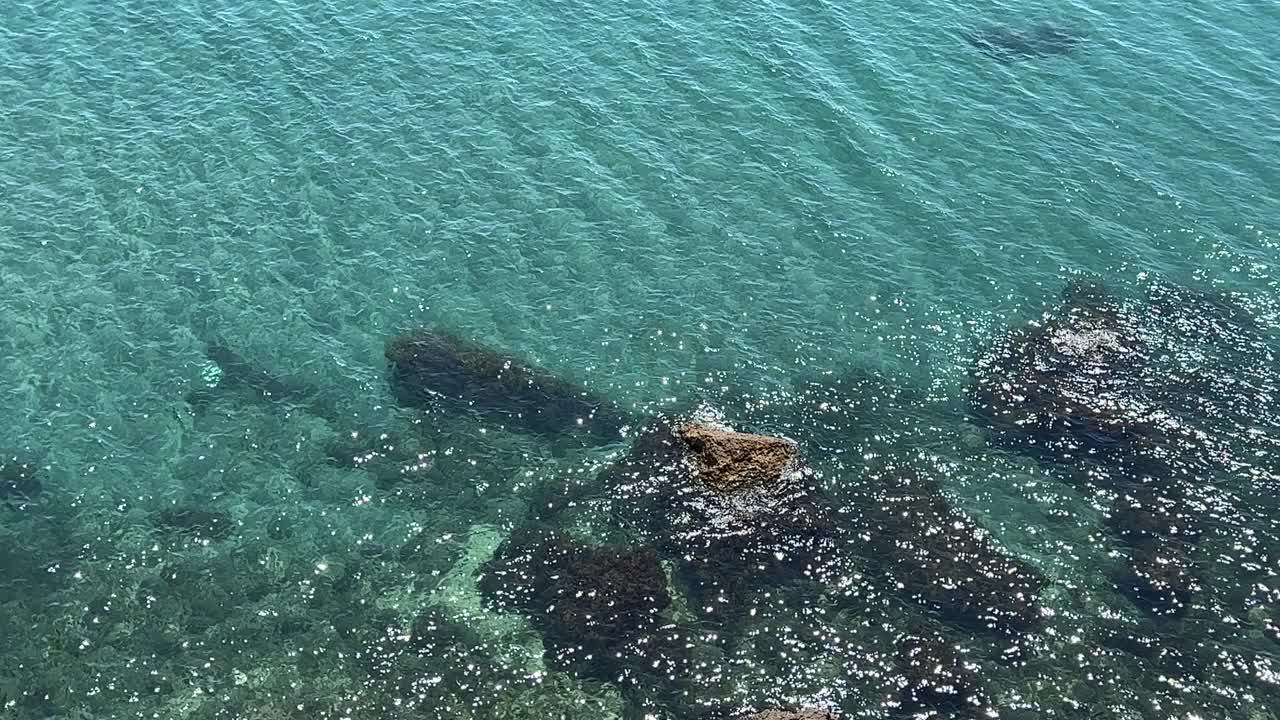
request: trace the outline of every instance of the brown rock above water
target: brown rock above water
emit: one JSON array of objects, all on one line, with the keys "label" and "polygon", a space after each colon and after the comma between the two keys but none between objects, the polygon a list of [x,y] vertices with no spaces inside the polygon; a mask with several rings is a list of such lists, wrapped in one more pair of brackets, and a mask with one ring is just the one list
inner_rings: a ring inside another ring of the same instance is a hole
[{"label": "brown rock above water", "polygon": [[785,439],[735,431],[700,422],[667,420],[658,418],[637,432],[631,450],[603,472],[600,484],[609,490],[615,516],[640,534],[644,541],[675,564],[675,574],[691,607],[730,624],[763,598],[762,589],[804,582],[824,582],[839,572],[839,531],[834,512],[793,443]]},{"label": "brown rock above water", "polygon": [[722,429],[698,423],[689,423],[676,428],[673,433],[683,444],[687,452],[686,456],[701,483],[717,491],[726,493],[776,482],[795,464],[797,457],[795,444],[781,438]]},{"label": "brown rock above water", "polygon": [[637,432],[630,452],[603,472],[602,483],[618,501],[619,512],[663,543],[673,543],[681,556],[691,543],[700,547],[732,538],[757,538],[775,540],[798,531],[811,531],[824,524],[825,510],[816,503],[811,473],[798,455],[795,445],[783,438],[734,431],[699,422],[672,422],[658,418]]}]

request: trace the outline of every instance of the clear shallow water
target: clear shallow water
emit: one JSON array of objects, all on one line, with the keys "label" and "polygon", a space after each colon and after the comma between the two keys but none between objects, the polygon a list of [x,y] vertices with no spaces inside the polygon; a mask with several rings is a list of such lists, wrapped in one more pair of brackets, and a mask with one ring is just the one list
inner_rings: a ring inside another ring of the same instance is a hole
[{"label": "clear shallow water", "polygon": [[[893,6],[539,3],[12,3],[0,12],[0,354],[5,448],[40,467],[41,493],[0,506],[1,712],[13,717],[610,717],[626,705],[615,686],[546,668],[537,631],[479,598],[475,575],[547,479],[592,476],[622,445],[582,449],[444,413],[421,418],[397,405],[386,383],[385,340],[415,325],[441,326],[511,352],[642,412],[712,404],[731,422],[800,439],[834,494],[861,486],[851,456],[925,450],[951,500],[1049,579],[1043,603],[1057,612],[1026,663],[998,663],[1003,641],[943,624],[950,640],[971,653],[1003,717],[1272,717],[1279,647],[1265,635],[1266,618],[1277,618],[1270,444],[1280,415],[1265,396],[1215,434],[1236,459],[1201,482],[1211,497],[1182,501],[1221,531],[1194,551],[1205,584],[1245,603],[1205,593],[1183,618],[1155,622],[1115,589],[1114,568],[1124,548],[1103,519],[1108,505],[1068,476],[1077,471],[994,446],[966,414],[964,390],[972,363],[1001,333],[1052,306],[1070,276],[1097,275],[1122,297],[1141,298],[1155,280],[1232,295],[1263,330],[1237,342],[1267,346],[1275,320],[1280,83],[1272,40],[1280,18],[1268,3],[1157,7],[1104,3],[1052,7],[929,3]],[[922,621],[919,609],[887,592],[876,609],[837,607],[811,587],[767,615],[749,637],[823,637],[791,655],[763,641],[707,642],[708,680],[680,688],[741,709],[816,703],[868,718],[888,716],[902,675],[893,662],[895,635]],[[393,484],[329,461],[329,445],[354,431],[406,434],[430,460],[419,481]],[[197,409],[186,401],[209,369],[205,344],[216,340],[268,373],[309,384],[306,402],[270,402],[225,385]],[[997,23],[1021,28],[1045,20],[1086,33],[1075,52],[1002,64],[967,45],[962,33]],[[824,433],[802,380],[829,371],[858,378],[856,423]],[[228,512],[236,527],[227,537],[198,539],[157,529],[157,512],[173,504]],[[427,651],[400,639],[428,606],[464,635]],[[634,542],[597,496],[576,531],[599,542]],[[1167,652],[1143,654],[1105,644],[1107,621],[1137,623]],[[1247,536],[1263,570],[1245,570],[1231,542]],[[1266,362],[1225,365],[1266,388]]]}]

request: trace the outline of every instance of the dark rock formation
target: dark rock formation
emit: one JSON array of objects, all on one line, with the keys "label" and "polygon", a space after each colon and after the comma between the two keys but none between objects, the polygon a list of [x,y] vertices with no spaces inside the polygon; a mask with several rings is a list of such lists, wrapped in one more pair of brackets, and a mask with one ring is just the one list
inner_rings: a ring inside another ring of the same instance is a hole
[{"label": "dark rock formation", "polygon": [[965,40],[981,52],[1001,62],[1008,63],[1020,60],[1055,55],[1066,55],[1085,40],[1082,34],[1050,24],[1039,24],[1025,30],[1001,26],[988,27],[964,34]]},{"label": "dark rock formation", "polygon": [[971,415],[992,430],[995,439],[1052,460],[1071,462],[1090,456],[1122,457],[1145,448],[1169,443],[1169,432],[1161,425],[1159,409],[1147,398],[1149,381],[1144,375],[1145,340],[1138,323],[1098,286],[1075,282],[1065,289],[1060,309],[1045,319],[1010,331],[979,359],[972,374],[969,401]]},{"label": "dark rock formation", "polygon": [[863,497],[857,502],[864,509],[857,532],[864,543],[858,551],[873,565],[889,587],[899,586],[908,598],[954,624],[1004,633],[1016,633],[1034,626],[1039,621],[1038,594],[1046,582],[1033,567],[1001,551],[985,530],[948,504],[936,483],[908,467],[887,463],[869,473]]},{"label": "dark rock formation", "polygon": [[716,612],[728,618],[745,611],[763,587],[786,585],[802,580],[821,580],[833,574],[839,556],[838,527],[829,508],[822,502],[812,473],[798,457],[794,445],[785,439],[735,432],[699,423],[672,423],[659,418],[638,432],[630,452],[602,473],[601,480],[615,501],[616,512],[626,524],[642,532],[663,554],[676,562],[678,575],[687,587],[690,605],[702,612]]},{"label": "dark rock formation", "polygon": [[224,512],[179,506],[166,509],[152,514],[151,519],[153,525],[162,530],[188,535],[200,539],[220,540],[230,536],[237,526],[231,516]]},{"label": "dark rock formation", "polygon": [[666,575],[652,550],[587,546],[559,533],[526,528],[515,532],[501,546],[482,571],[480,587],[484,596],[498,608],[524,612],[542,634],[547,661],[555,668],[572,670],[584,676],[611,681],[628,669],[628,664],[639,652],[634,644],[654,635],[662,623],[662,613],[670,603]]},{"label": "dark rock formation", "polygon": [[907,634],[899,640],[897,646],[897,665],[906,678],[899,697],[902,709],[914,715],[918,713],[940,712],[956,716],[982,716],[981,711],[990,704],[980,686],[978,665],[965,662],[953,649],[952,643],[938,633],[926,632]]},{"label": "dark rock formation", "polygon": [[1106,525],[1129,550],[1125,566],[1116,579],[1117,587],[1145,611],[1155,616],[1182,615],[1198,586],[1193,556],[1203,529],[1192,498],[1216,476],[1275,457],[1280,444],[1259,426],[1273,417],[1280,384],[1267,340],[1247,312],[1226,297],[1156,282],[1150,289],[1147,306],[1124,306],[1096,285],[1074,282],[1065,289],[1060,307],[1040,321],[1012,330],[979,360],[972,374],[969,396],[972,417],[991,428],[993,439],[1048,460],[1071,464],[1076,472],[1067,476],[1087,491],[1104,490],[1118,495]]},{"label": "dark rock formation", "polygon": [[530,433],[552,436],[578,432],[598,443],[621,439],[621,429],[634,423],[633,418],[609,401],[512,356],[442,331],[419,330],[392,339],[387,345],[385,354],[390,366],[390,385],[399,402],[408,407],[430,407],[442,402],[463,411],[478,413],[484,419]]},{"label": "dark rock formation", "polygon": [[1198,585],[1192,554],[1202,531],[1198,519],[1187,510],[1183,496],[1149,487],[1139,487],[1134,494],[1126,494],[1117,500],[1107,518],[1107,526],[1119,540],[1128,546],[1128,556],[1124,569],[1116,580],[1118,589],[1148,613],[1158,616],[1178,616],[1185,612]]},{"label": "dark rock formation", "polygon": [[32,459],[22,454],[6,453],[0,457],[0,502],[30,500],[39,495],[43,488],[37,463]]}]

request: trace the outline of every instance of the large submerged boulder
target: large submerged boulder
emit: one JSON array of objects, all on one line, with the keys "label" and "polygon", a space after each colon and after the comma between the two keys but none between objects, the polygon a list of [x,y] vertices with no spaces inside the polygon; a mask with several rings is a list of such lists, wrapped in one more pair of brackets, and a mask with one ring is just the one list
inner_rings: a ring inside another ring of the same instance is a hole
[{"label": "large submerged boulder", "polygon": [[546,659],[553,667],[604,680],[614,680],[636,656],[644,654],[635,646],[656,634],[670,601],[666,575],[653,550],[631,547],[598,547],[586,545],[560,533],[524,527],[511,535],[483,568],[480,586],[483,595],[497,607],[526,614],[542,636]]},{"label": "large submerged boulder", "polygon": [[1012,635],[1032,627],[1039,622],[1038,592],[1047,584],[1036,568],[1004,552],[978,524],[948,504],[936,482],[911,468],[888,462],[868,474],[862,500],[863,514],[859,521],[861,552],[890,587],[900,587],[908,598],[952,624]]},{"label": "large submerged boulder", "polygon": [[969,392],[971,415],[990,428],[994,439],[1040,457],[1076,466],[1071,478],[1086,489],[1118,495],[1106,525],[1127,551],[1124,569],[1117,573],[1115,586],[1141,609],[1156,616],[1181,615],[1198,587],[1193,556],[1201,530],[1188,498],[1225,468],[1255,461],[1240,457],[1232,446],[1250,442],[1259,448],[1254,457],[1267,457],[1266,446],[1253,441],[1255,416],[1268,416],[1274,382],[1267,376],[1273,363],[1257,327],[1242,309],[1222,297],[1158,283],[1152,287],[1146,309],[1128,308],[1096,284],[1076,282],[1065,288],[1059,308],[1039,321],[1012,330],[976,363]]},{"label": "large submerged boulder", "polygon": [[620,439],[622,429],[634,423],[633,418],[610,401],[513,356],[443,331],[423,329],[395,337],[388,342],[385,353],[390,369],[389,383],[399,403],[408,407],[432,407],[441,402],[461,411],[476,413],[484,419],[525,432],[548,436],[578,433],[597,442],[608,442]]},{"label": "large submerged boulder", "polygon": [[1098,285],[1076,282],[1065,288],[1059,309],[1041,319],[1010,331],[976,362],[969,391],[970,415],[990,428],[998,440],[1048,458],[1068,462],[1087,456],[1121,456],[1143,446],[1161,444],[1167,440],[1166,415],[1149,399],[1150,381],[1146,374],[1145,341],[1140,324]]},{"label": "large submerged boulder", "polygon": [[1180,494],[1158,486],[1139,486],[1117,498],[1107,515],[1106,525],[1127,550],[1123,568],[1115,577],[1117,589],[1132,600],[1140,609],[1154,616],[1180,616],[1188,609],[1194,594],[1199,588],[1199,579],[1193,557],[1197,543],[1203,533],[1201,518],[1188,507],[1186,499]]}]

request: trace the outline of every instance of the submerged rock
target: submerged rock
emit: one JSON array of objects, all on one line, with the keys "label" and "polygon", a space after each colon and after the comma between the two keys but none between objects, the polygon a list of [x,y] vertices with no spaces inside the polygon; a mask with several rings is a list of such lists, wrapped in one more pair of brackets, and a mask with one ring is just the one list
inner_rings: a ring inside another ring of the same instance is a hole
[{"label": "submerged rock", "polygon": [[399,402],[408,407],[428,407],[443,403],[525,432],[551,436],[579,432],[598,442],[620,440],[622,428],[633,424],[633,418],[608,400],[515,357],[442,331],[419,330],[393,338],[388,342],[385,353],[390,366],[390,385]]},{"label": "submerged rock", "polygon": [[218,540],[228,538],[234,531],[237,525],[228,513],[188,507],[171,507],[155,513],[151,517],[152,524],[162,530],[189,535],[194,537]]},{"label": "submerged rock", "polygon": [[318,388],[300,380],[275,375],[259,367],[242,356],[233,348],[218,341],[206,345],[206,356],[214,364],[205,377],[205,386],[189,393],[186,399],[189,406],[194,410],[200,410],[213,401],[219,393],[233,391],[245,392],[259,400],[283,403],[300,407],[333,425],[342,421],[333,403],[323,396]]},{"label": "submerged rock", "polygon": [[872,564],[890,587],[897,586],[911,600],[956,625],[1012,634],[1031,628],[1039,622],[1038,593],[1047,583],[1032,566],[1003,552],[981,526],[949,505],[935,482],[909,468],[887,464],[869,474],[861,503],[864,509],[859,528],[862,555]]},{"label": "submerged rock", "polygon": [[1213,485],[1214,479],[1273,458],[1278,444],[1264,426],[1270,423],[1280,382],[1267,338],[1248,313],[1226,296],[1156,282],[1150,287],[1147,305],[1125,307],[1097,285],[1075,282],[1065,288],[1060,306],[1042,320],[1011,331],[976,363],[968,397],[972,416],[991,430],[993,439],[1042,458],[1075,466],[1071,479],[1086,490],[1104,489],[1119,495],[1106,521],[1109,531],[1128,548],[1128,558],[1115,583],[1143,611],[1156,616],[1182,615],[1199,585],[1193,558],[1205,515],[1192,500],[1199,488]]},{"label": "submerged rock", "polygon": [[1125,571],[1117,581],[1118,588],[1145,611],[1156,616],[1180,616],[1186,612],[1195,593],[1200,589],[1195,564],[1191,556],[1191,547],[1184,543],[1167,539],[1152,539],[1141,543],[1131,549],[1125,567]]},{"label": "submerged rock", "polygon": [[970,377],[969,404],[971,416],[992,430],[995,439],[1049,459],[1067,462],[1090,456],[1118,456],[1170,442],[1161,411],[1148,399],[1149,381],[1145,376],[1145,340],[1138,323],[1098,286],[1076,282],[1066,287],[1060,309],[1045,319],[1010,331],[979,359]]},{"label": "submerged rock", "polygon": [[7,453],[0,457],[0,502],[9,501],[31,500],[40,494],[43,488],[38,466],[34,460],[22,455]]},{"label": "submerged rock", "polygon": [[596,547],[583,544],[557,532],[522,529],[507,538],[483,569],[479,587],[486,598],[499,608],[519,611],[528,616],[542,635],[546,659],[553,666],[598,679],[613,680],[637,653],[632,644],[653,635],[662,623],[662,612],[671,604],[666,575],[652,549],[628,547]]},{"label": "submerged rock", "polygon": [[1026,29],[1020,29],[1003,26],[993,26],[964,34],[965,41],[983,53],[999,61],[1007,63],[1022,59],[1068,54],[1084,41],[1084,35],[1046,22]]},{"label": "submerged rock", "polygon": [[1185,499],[1175,488],[1137,487],[1134,493],[1121,496],[1114,504],[1105,522],[1116,538],[1128,546],[1129,553],[1123,570],[1117,580],[1117,588],[1143,610],[1155,616],[1178,616],[1185,612],[1198,585],[1192,554],[1201,535],[1200,519],[1188,509]]},{"label": "submerged rock", "polygon": [[935,632],[908,634],[899,640],[897,646],[897,663],[906,679],[899,696],[902,709],[910,713],[945,712],[953,715],[978,716],[990,703],[981,688],[978,665],[964,661],[954,650],[950,641]]}]

